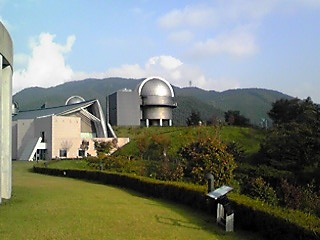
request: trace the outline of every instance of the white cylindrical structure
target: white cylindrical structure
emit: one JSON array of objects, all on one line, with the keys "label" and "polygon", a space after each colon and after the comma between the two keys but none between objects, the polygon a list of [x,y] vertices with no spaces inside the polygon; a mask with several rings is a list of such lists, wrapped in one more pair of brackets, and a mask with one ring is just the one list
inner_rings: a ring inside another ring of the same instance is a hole
[{"label": "white cylindrical structure", "polygon": [[13,54],[12,40],[8,32],[1,22],[0,23],[0,89],[0,110],[1,114],[0,119],[0,203],[2,198],[7,199],[11,199],[12,185],[12,94]]}]

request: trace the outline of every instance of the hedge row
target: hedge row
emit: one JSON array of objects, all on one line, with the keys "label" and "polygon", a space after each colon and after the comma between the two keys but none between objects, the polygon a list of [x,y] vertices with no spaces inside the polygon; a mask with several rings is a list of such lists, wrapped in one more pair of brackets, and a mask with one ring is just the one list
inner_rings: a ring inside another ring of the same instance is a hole
[{"label": "hedge row", "polygon": [[[300,212],[285,210],[267,205],[259,201],[251,199],[245,196],[234,193],[228,194],[235,213],[235,229],[240,228],[252,231],[260,232],[263,236],[269,239],[308,239],[313,240],[320,239],[320,219],[313,216],[309,216]],[[204,187],[178,182],[170,182],[157,180],[145,177],[101,171],[79,170],[65,170],[40,167],[35,166],[33,170],[38,173],[82,179],[101,183],[114,185],[131,189],[155,197],[162,198],[185,204],[191,207],[215,214],[216,207],[216,203],[206,197],[206,188]]]}]

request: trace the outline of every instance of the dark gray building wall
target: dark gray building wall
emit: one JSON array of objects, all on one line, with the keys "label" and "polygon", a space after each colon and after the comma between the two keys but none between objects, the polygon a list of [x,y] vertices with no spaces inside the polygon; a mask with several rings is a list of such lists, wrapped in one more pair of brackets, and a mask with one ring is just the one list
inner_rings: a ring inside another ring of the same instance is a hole
[{"label": "dark gray building wall", "polygon": [[117,126],[117,92],[115,92],[107,97],[107,122],[108,122],[113,126]]},{"label": "dark gray building wall", "polygon": [[127,91],[118,91],[108,96],[108,100],[109,120],[110,124],[114,126],[140,126],[141,113],[140,108],[140,98],[136,91],[131,92]]}]

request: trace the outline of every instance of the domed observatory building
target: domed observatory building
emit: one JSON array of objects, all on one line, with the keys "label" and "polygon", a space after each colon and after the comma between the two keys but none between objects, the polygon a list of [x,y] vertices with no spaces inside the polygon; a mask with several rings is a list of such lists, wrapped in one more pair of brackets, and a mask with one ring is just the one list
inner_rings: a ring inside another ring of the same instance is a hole
[{"label": "domed observatory building", "polygon": [[158,77],[150,77],[141,82],[137,87],[138,93],[141,99],[141,103],[140,107],[141,111],[141,125],[150,126],[172,126],[172,109],[178,106],[174,100],[174,92],[172,87],[165,79]]},{"label": "domed observatory building", "polygon": [[65,105],[70,105],[79,103],[84,102],[85,102],[85,99],[83,97],[79,96],[72,96],[70,97],[66,100]]},{"label": "domed observatory building", "polygon": [[114,126],[172,126],[172,109],[178,106],[174,100],[174,92],[172,86],[165,79],[158,77],[149,77],[140,82],[137,86],[134,91],[129,89],[122,89],[112,94],[107,97],[107,107],[108,111],[107,118],[107,122]]}]

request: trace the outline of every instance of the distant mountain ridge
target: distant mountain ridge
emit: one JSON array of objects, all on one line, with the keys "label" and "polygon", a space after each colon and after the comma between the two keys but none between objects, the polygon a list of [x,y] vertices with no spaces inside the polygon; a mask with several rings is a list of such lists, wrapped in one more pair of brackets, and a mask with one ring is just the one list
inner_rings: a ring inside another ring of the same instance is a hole
[{"label": "distant mountain ridge", "polygon": [[[223,120],[224,112],[231,110],[236,110],[246,117],[250,119],[251,123],[255,124],[259,124],[262,118],[268,118],[267,112],[271,109],[272,103],[282,98],[289,99],[293,97],[277,91],[271,90],[254,88],[240,89],[236,89],[219,92],[211,90],[209,91],[194,87],[188,87],[182,88],[173,86],[175,93],[178,106],[173,113],[173,122],[177,125],[186,125],[186,118],[190,116],[191,111],[196,111],[200,113],[201,118],[205,121],[210,120],[214,117]],[[46,88],[35,87],[27,88],[15,94],[12,98],[19,104],[20,110],[37,109],[44,104],[48,107],[63,105],[70,96],[79,95],[87,100],[94,99],[98,99],[103,107],[104,112],[106,112],[106,97],[111,94],[121,89],[125,88],[134,90],[138,84],[143,79],[112,78],[98,79],[90,79],[68,82],[54,87]]]}]

